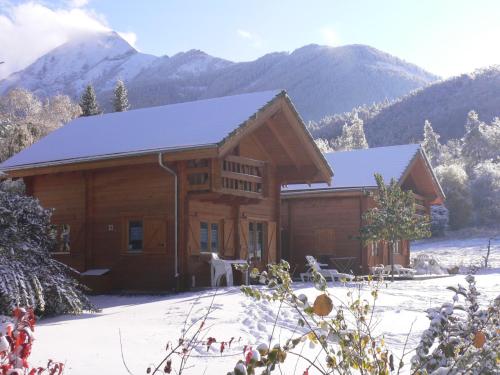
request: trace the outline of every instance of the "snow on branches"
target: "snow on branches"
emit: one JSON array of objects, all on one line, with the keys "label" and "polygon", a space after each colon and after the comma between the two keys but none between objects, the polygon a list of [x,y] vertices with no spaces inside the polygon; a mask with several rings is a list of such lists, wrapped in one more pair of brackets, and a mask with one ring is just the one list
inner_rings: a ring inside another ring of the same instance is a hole
[{"label": "snow on branches", "polygon": [[37,200],[16,193],[3,188],[3,183],[0,187],[0,313],[7,314],[18,306],[32,307],[37,313],[45,314],[79,313],[85,310],[93,309],[78,282],[70,276],[71,269],[52,258],[50,252],[55,245],[55,235],[50,221],[51,211],[41,207]]}]

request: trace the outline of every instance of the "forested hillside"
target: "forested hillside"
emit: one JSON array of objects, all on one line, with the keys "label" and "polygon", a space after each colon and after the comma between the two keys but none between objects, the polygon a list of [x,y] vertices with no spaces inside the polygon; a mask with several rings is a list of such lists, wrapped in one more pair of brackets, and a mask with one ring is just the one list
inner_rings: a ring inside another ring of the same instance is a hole
[{"label": "forested hillside", "polygon": [[438,77],[396,57],[366,45],[350,45],[335,47],[308,45],[291,52],[279,52],[267,54],[256,60],[238,63],[211,56],[199,50],[192,50],[171,56],[156,57],[138,52],[115,32],[90,34],[71,41],[51,51],[23,70],[12,75],[0,82],[0,96],[15,88],[26,88],[42,98],[64,93],[74,99],[78,99],[87,84],[93,84],[102,109],[110,112],[113,86],[118,79],[122,79],[128,87],[131,108],[136,108],[272,89],[286,89],[305,120],[317,120],[328,114],[343,112],[360,105],[394,99],[436,81]]},{"label": "forested hillside", "polygon": [[420,141],[422,137],[422,127],[425,120],[430,121],[435,129],[441,136],[441,140],[445,142],[450,139],[461,138],[465,133],[465,122],[469,111],[473,110],[477,112],[483,121],[490,122],[496,117],[500,116],[500,67],[496,66],[435,83],[428,86],[391,103],[383,103],[355,108],[351,112],[327,116],[316,123],[309,124],[314,136],[329,139],[339,136],[342,125],[347,122],[356,113],[364,121],[366,137],[371,147],[378,146],[400,144]]}]

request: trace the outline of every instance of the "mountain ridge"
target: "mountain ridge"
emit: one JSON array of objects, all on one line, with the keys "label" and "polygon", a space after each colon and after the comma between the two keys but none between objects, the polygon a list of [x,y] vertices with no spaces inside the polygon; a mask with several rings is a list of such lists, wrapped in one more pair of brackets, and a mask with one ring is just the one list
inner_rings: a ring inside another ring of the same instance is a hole
[{"label": "mountain ridge", "polygon": [[329,113],[347,111],[358,105],[394,99],[437,80],[436,76],[415,65],[372,47],[364,45],[352,45],[333,47],[310,44],[289,52],[272,52],[252,61],[236,62],[212,56],[202,51],[193,49],[170,56],[157,57],[139,52],[114,32],[90,35],[80,40],[73,40],[51,51],[26,68],[0,81],[0,95],[15,87],[24,87],[43,97],[58,94],[66,94],[77,100],[86,84],[92,83],[104,109],[110,111],[113,86],[118,78],[125,80],[129,91],[129,102],[136,108],[256,91],[283,88],[287,90],[305,119],[318,119]]}]

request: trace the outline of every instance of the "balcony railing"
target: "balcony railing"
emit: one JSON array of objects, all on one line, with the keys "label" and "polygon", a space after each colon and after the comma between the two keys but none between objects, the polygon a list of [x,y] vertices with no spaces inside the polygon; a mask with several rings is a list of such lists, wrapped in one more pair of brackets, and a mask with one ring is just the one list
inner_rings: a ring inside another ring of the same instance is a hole
[{"label": "balcony railing", "polygon": [[428,215],[428,211],[426,207],[425,198],[419,195],[414,193],[415,204],[416,214],[421,216]]},{"label": "balcony railing", "polygon": [[213,159],[204,161],[191,161],[188,163],[187,176],[189,191],[211,191],[223,194],[228,194],[260,199],[264,197],[265,176],[265,162],[258,160],[231,155],[222,160]]},{"label": "balcony railing", "polygon": [[261,198],[263,197],[264,177],[263,179],[265,163],[262,161],[236,156],[229,156],[221,162],[221,171],[219,191],[224,193],[240,195],[250,197]]}]

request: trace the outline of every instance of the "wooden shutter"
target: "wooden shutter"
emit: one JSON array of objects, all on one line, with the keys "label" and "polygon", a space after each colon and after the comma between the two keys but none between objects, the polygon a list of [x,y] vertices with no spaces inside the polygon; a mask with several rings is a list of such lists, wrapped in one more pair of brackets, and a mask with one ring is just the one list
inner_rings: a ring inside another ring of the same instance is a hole
[{"label": "wooden shutter", "polygon": [[200,252],[200,220],[196,217],[192,216],[189,221],[188,236],[188,253],[191,255],[198,255]]},{"label": "wooden shutter", "polygon": [[159,218],[144,218],[144,251],[162,251],[166,249],[167,225],[165,219]]},{"label": "wooden shutter", "polygon": [[267,243],[268,259],[268,263],[275,263],[276,261],[277,256],[276,235],[276,226],[277,228],[276,222],[268,222],[267,225]]},{"label": "wooden shutter", "polygon": [[240,259],[247,259],[248,257],[249,234],[249,223],[247,219],[240,219],[239,224],[240,222],[240,234],[239,238],[240,244],[239,243],[240,251],[239,255]]},{"label": "wooden shutter", "polygon": [[335,247],[335,234],[334,229],[328,228],[319,229],[315,230],[315,244],[316,250],[318,254],[325,254],[332,253]]},{"label": "wooden shutter", "polygon": [[223,220],[223,252],[225,256],[229,257],[233,257],[235,254],[234,237],[235,239],[234,232],[234,222],[231,218],[230,220]]}]

